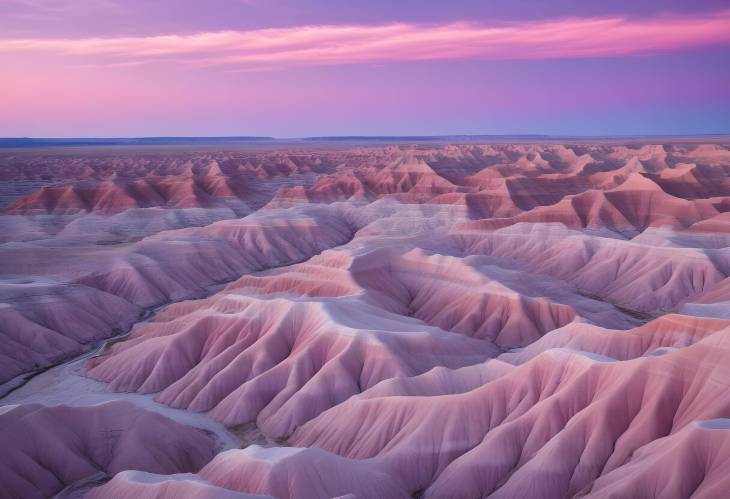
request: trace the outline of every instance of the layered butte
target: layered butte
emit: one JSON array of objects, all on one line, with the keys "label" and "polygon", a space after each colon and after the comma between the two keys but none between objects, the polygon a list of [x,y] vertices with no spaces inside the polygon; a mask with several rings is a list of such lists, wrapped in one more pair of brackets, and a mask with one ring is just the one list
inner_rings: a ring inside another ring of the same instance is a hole
[{"label": "layered butte", "polygon": [[672,141],[665,144],[619,143],[331,145],[231,147],[227,150],[128,147],[4,152],[0,157],[0,179],[8,187],[0,220],[0,486],[0,497],[211,498],[469,498],[480,497],[721,498],[730,490],[730,168],[730,144]]}]

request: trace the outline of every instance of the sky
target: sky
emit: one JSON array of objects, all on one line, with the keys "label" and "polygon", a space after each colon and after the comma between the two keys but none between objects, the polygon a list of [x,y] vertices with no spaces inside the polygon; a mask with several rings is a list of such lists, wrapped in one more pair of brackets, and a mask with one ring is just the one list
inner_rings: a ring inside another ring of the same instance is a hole
[{"label": "sky", "polygon": [[468,134],[635,135],[730,134],[730,4],[725,0],[660,1],[504,0],[358,0],[0,0],[0,137],[272,136],[281,138],[327,135],[451,135]]}]

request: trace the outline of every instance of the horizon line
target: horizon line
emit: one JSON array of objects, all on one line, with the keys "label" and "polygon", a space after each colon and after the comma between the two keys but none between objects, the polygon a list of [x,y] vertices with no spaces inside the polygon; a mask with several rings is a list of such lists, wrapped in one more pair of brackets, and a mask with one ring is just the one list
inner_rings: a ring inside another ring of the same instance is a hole
[{"label": "horizon line", "polygon": [[280,137],[264,135],[144,135],[84,136],[0,136],[0,142],[17,141],[28,142],[49,141],[58,142],[81,141],[103,141],[186,140],[217,140],[262,141],[351,140],[370,140],[391,139],[414,140],[431,140],[461,138],[577,138],[645,138],[664,137],[669,138],[730,136],[730,130],[720,132],[682,133],[637,133],[599,134],[560,134],[538,133],[480,133],[470,134],[466,133],[442,134],[403,134],[321,135]]},{"label": "horizon line", "polygon": [[130,137],[0,137],[0,150],[53,148],[120,147],[188,146],[261,145],[267,144],[272,146],[318,144],[385,144],[465,142],[475,144],[480,142],[491,143],[515,142],[520,143],[613,141],[661,141],[680,142],[684,140],[695,142],[702,139],[718,141],[730,140],[730,131],[720,133],[680,134],[575,135],[525,134],[464,134],[442,135],[360,135],[289,137],[280,138],[265,136],[152,136]]}]

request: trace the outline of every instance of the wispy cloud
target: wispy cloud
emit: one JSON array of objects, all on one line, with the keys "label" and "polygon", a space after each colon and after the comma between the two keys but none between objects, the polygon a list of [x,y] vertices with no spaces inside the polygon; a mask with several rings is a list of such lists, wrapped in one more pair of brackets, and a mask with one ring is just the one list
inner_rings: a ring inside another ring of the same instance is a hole
[{"label": "wispy cloud", "polygon": [[67,58],[75,63],[127,66],[142,64],[148,61],[169,61],[178,64],[219,65],[228,70],[250,70],[315,65],[382,63],[397,61],[476,59],[539,59],[639,55],[683,50],[699,46],[730,44],[730,9],[702,16],[631,19],[618,17],[577,18],[493,25],[454,23],[440,25],[396,24],[375,25],[311,26],[243,31],[226,31],[152,36],[66,39],[0,39],[0,53],[44,53]]}]

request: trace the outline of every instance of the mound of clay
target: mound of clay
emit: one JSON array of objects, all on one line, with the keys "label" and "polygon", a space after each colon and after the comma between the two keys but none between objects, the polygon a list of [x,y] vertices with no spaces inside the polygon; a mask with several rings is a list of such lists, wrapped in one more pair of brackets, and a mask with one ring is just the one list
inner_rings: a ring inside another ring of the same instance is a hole
[{"label": "mound of clay", "polygon": [[578,231],[572,231],[560,224],[518,224],[494,231],[477,231],[458,228],[451,232],[465,255],[481,254],[519,263],[522,267],[539,274],[545,274],[572,283],[584,293],[631,310],[646,312],[671,310],[684,301],[708,291],[726,279],[730,261],[726,253],[696,248],[664,247],[649,246],[608,237],[597,237]]},{"label": "mound of clay", "polygon": [[160,415],[146,411],[130,403],[116,401],[94,406],[84,407],[25,405],[0,407],[0,446],[3,450],[0,456],[0,480],[3,497],[50,497],[66,486],[100,471],[110,474],[129,469],[158,473],[190,472],[199,470],[214,455],[214,441],[199,430],[184,426]]},{"label": "mound of clay", "polygon": [[726,320],[673,314],[667,314],[640,327],[627,331],[607,330],[601,327],[585,324],[571,324],[548,334],[516,353],[507,353],[500,356],[500,360],[515,363],[523,363],[543,352],[552,348],[566,348],[579,351],[589,352],[619,360],[630,360],[641,356],[661,354],[672,349],[687,347],[708,336],[718,332],[730,329],[730,321]]},{"label": "mound of clay", "polygon": [[[622,467],[637,462],[641,449],[683,430],[696,421],[726,417],[730,412],[730,403],[723,394],[730,380],[727,359],[730,335],[727,330],[710,335],[689,347],[660,356],[645,357],[620,363],[607,358],[568,350],[550,350],[474,390],[460,394],[435,397],[402,397],[352,398],[301,427],[291,439],[294,444],[319,447],[352,459],[371,459],[385,465],[404,480],[410,492],[426,488],[425,497],[533,497],[565,497],[588,491],[602,474],[621,473]],[[696,484],[707,477],[717,488],[718,481],[727,486],[728,476],[720,478],[711,471],[722,463],[725,457],[711,453],[706,445],[700,455],[705,465],[675,453],[676,473],[692,477]]]},{"label": "mound of clay", "polygon": [[339,497],[354,497],[366,499],[405,499],[411,497],[400,482],[377,464],[351,460],[317,449],[292,448],[288,447],[264,448],[253,445],[243,450],[230,450],[219,454],[196,475],[186,474],[162,476],[138,472],[124,472],[119,474],[109,483],[93,490],[87,497],[91,498],[116,497],[131,497],[132,491],[146,498],[165,499],[176,497],[225,498],[233,499],[275,497],[279,499],[327,499]]},{"label": "mound of clay", "polygon": [[42,368],[75,354],[83,352],[88,344],[105,337],[118,335],[126,331],[141,314],[140,308],[116,296],[89,287],[68,285],[40,280],[11,280],[0,283],[0,300],[4,303],[0,308],[0,381],[5,381],[30,370]]},{"label": "mound of clay", "polygon": [[271,436],[286,436],[298,426],[332,406],[388,378],[417,375],[439,365],[459,367],[480,362],[500,352],[492,343],[457,335],[357,302],[294,300],[282,298],[261,299],[224,291],[209,299],[193,303],[183,303],[166,313],[172,319],[151,322],[135,330],[132,339],[114,346],[108,355],[91,360],[89,376],[111,383],[111,389],[147,393],[161,392],[155,398],[162,403],[197,411],[212,411],[211,416],[228,424],[239,424],[255,420],[264,432]]},{"label": "mound of clay", "polygon": [[348,241],[351,235],[349,226],[330,212],[291,213],[286,221],[277,216],[254,216],[240,220],[219,222],[205,227],[163,232],[122,248],[106,247],[79,248],[60,245],[50,247],[7,245],[0,249],[0,272],[10,276],[19,275],[0,284],[0,293],[5,304],[0,310],[0,315],[8,320],[0,328],[0,336],[8,339],[0,349],[0,354],[9,358],[0,368],[0,381],[5,381],[21,373],[49,365],[65,357],[83,350],[85,345],[123,332],[141,315],[142,310],[166,302],[204,294],[211,285],[230,280],[242,274],[303,260],[327,248]]},{"label": "mound of clay", "polygon": [[263,448],[256,446],[250,446],[244,450],[232,450],[220,454],[199,473],[201,477],[219,486],[238,491],[269,495],[282,499],[325,499],[352,494],[356,497],[366,499],[389,498],[398,499],[410,497],[397,478],[375,464],[350,460],[318,449],[285,448]]}]

